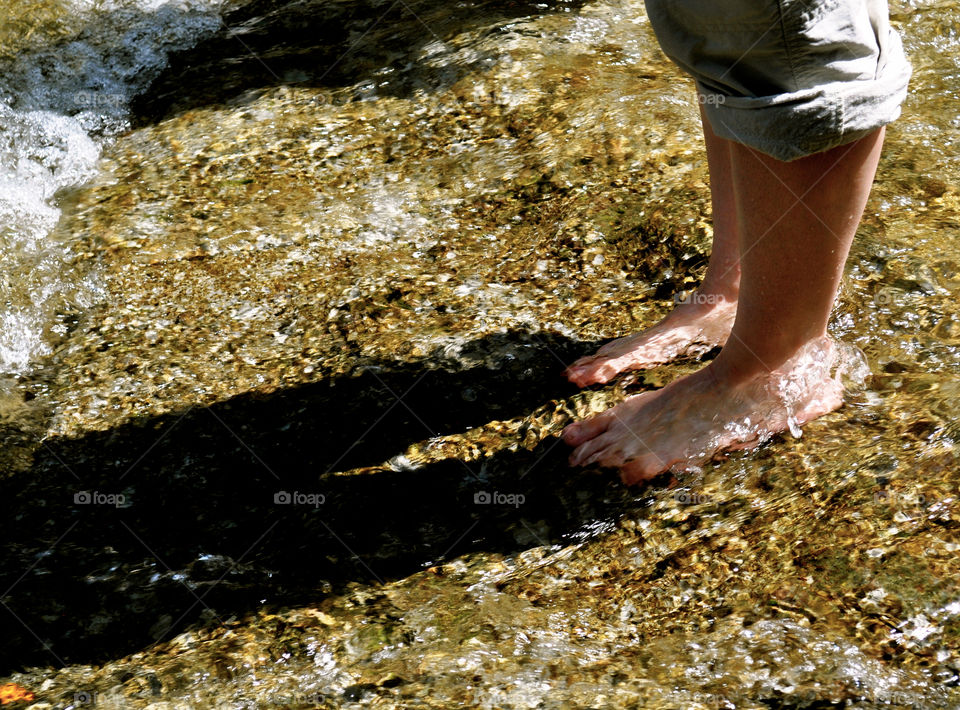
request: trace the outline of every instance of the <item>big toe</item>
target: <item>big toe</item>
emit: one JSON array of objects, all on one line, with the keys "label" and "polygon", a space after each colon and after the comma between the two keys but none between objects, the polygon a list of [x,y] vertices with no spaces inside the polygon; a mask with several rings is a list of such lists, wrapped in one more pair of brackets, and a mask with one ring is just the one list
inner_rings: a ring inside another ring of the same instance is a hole
[{"label": "big toe", "polygon": [[611,380],[618,372],[617,367],[608,359],[598,356],[592,356],[589,361],[575,363],[567,369],[565,373],[568,379],[579,387],[584,387],[594,384],[603,384]]},{"label": "big toe", "polygon": [[582,358],[574,363],[565,370],[564,374],[569,380],[578,386],[583,387],[594,383],[594,374],[598,367],[602,364],[603,358],[596,355]]}]

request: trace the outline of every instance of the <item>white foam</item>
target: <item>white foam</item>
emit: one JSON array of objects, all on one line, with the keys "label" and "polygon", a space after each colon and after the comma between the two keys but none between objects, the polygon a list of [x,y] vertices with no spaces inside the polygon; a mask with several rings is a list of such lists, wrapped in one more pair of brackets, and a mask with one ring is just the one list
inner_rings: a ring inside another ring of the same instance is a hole
[{"label": "white foam", "polygon": [[158,75],[171,51],[188,47],[220,26],[220,2],[193,0],[151,0],[125,1],[75,0],[69,7],[73,26],[82,28],[73,36],[46,46],[33,47],[0,65],[0,275],[0,374],[22,374],[51,350],[52,341],[63,328],[57,315],[81,307],[86,302],[81,292],[95,290],[70,268],[70,246],[52,233],[62,213],[55,195],[65,188],[79,186],[94,176],[103,144],[129,127],[129,101]]}]

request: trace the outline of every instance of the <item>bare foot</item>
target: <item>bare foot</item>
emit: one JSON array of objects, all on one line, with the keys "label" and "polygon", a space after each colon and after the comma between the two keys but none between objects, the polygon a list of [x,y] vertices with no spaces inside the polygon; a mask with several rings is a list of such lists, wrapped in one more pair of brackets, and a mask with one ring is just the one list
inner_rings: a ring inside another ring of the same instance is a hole
[{"label": "bare foot", "polygon": [[642,482],[668,470],[695,469],[718,452],[755,447],[776,433],[787,430],[799,437],[801,424],[841,407],[843,387],[839,379],[837,348],[828,337],[811,340],[776,371],[761,372],[745,380],[735,381],[716,360],[700,371],[674,381],[662,389],[633,396],[605,412],[567,427],[562,435],[566,443],[577,447],[569,459],[572,465],[598,464],[619,469],[624,483],[631,484]]},{"label": "bare foot", "polygon": [[726,343],[736,315],[737,301],[719,295],[696,292],[678,305],[669,315],[656,325],[639,333],[615,340],[601,347],[596,354],[581,358],[564,371],[567,378],[580,387],[607,382],[623,371],[650,368],[685,356],[696,357]]}]

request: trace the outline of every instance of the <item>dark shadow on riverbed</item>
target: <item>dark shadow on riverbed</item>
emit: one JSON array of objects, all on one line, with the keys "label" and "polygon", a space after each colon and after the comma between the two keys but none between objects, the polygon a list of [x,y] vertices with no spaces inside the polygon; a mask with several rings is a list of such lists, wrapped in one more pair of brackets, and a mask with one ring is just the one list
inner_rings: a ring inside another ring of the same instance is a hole
[{"label": "dark shadow on riverbed", "polygon": [[[383,470],[368,475],[323,477],[324,472],[378,464],[431,435],[456,433],[492,420],[519,416],[574,391],[560,376],[560,363],[594,346],[553,336],[508,333],[472,342],[477,352],[512,351],[502,367],[453,371],[387,363],[354,376],[265,395],[244,395],[212,406],[130,424],[75,440],[53,440],[37,448],[32,468],[0,483],[7,514],[0,525],[5,543],[0,561],[2,672],[34,664],[90,663],[127,654],[198,623],[218,623],[263,605],[309,604],[346,585],[406,576],[430,563],[474,550],[505,554],[538,545],[564,542],[588,525],[612,516],[631,496],[609,477],[568,470],[566,447],[553,436],[530,450],[505,451],[471,464],[454,458],[407,470]],[[116,495],[125,496],[121,507],[112,504]]]},{"label": "dark shadow on riverbed", "polygon": [[[480,0],[468,3],[452,3],[441,0],[382,2],[375,0],[254,0],[223,16],[223,29],[191,48],[171,55],[168,67],[132,105],[139,126],[201,106],[215,105],[280,85],[298,85],[333,89],[360,84],[359,94],[337,98],[346,101],[376,94],[409,97],[419,91],[432,92],[445,88],[473,71],[488,68],[500,58],[472,47],[465,56],[454,56],[459,48],[450,42],[464,32],[515,33],[508,21],[547,13],[574,11],[584,4],[584,0]],[[430,61],[429,73],[410,70],[423,61]]]}]

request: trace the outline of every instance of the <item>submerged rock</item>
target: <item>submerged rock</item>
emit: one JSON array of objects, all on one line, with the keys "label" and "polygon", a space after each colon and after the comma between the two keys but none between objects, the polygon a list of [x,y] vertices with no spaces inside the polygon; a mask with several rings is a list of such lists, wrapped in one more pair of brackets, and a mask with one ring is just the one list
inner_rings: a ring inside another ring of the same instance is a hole
[{"label": "submerged rock", "polygon": [[[692,89],[660,56],[638,3],[478,3],[457,14],[440,3],[382,11],[375,4],[277,1],[240,4],[218,30],[178,56],[136,104],[135,128],[106,147],[96,179],[73,194],[60,227],[100,298],[76,316],[42,371],[18,384],[30,400],[10,415],[4,493],[14,514],[4,519],[4,671],[52,706],[181,707],[704,707],[949,706],[957,702],[956,564],[955,346],[944,324],[935,343],[926,325],[949,321],[952,252],[931,230],[956,215],[955,192],[944,182],[921,189],[937,214],[912,221],[929,236],[927,269],[896,250],[905,214],[879,208],[938,157],[891,132],[892,150],[915,161],[911,173],[883,172],[834,329],[887,367],[845,409],[753,454],[737,456],[666,488],[628,491],[604,473],[568,470],[558,433],[567,422],[696,367],[690,362],[624,378],[608,389],[577,392],[560,377],[563,367],[605,339],[652,323],[702,275],[710,236],[707,177]],[[877,287],[901,289],[887,302],[862,298]],[[895,235],[887,253],[874,240],[884,230]]]}]

